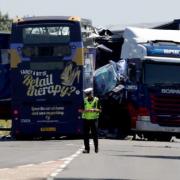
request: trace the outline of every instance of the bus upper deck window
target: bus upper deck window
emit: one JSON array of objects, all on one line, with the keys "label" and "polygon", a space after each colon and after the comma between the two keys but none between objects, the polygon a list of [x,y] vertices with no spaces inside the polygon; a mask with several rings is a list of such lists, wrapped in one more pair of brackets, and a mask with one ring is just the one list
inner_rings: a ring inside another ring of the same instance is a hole
[{"label": "bus upper deck window", "polygon": [[32,26],[24,28],[23,29],[23,39],[24,45],[22,53],[24,57],[52,57],[50,56],[60,57],[67,56],[71,55],[71,50],[69,42],[70,42],[70,26],[59,25],[59,26]]},{"label": "bus upper deck window", "polygon": [[24,28],[23,31],[23,40],[24,44],[39,44],[60,43],[69,43],[70,41],[70,27],[66,26],[57,26],[49,27],[45,26],[47,27],[32,27]]}]

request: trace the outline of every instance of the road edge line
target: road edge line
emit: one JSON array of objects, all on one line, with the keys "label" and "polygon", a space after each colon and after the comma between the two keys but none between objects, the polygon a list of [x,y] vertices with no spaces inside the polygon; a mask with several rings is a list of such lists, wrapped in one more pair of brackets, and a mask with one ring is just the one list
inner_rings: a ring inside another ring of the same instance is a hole
[{"label": "road edge line", "polygon": [[63,171],[72,160],[77,157],[82,153],[83,149],[83,147],[82,147],[79,149],[73,154],[65,158],[63,158],[64,162],[65,163],[61,164],[59,168],[58,168],[47,177],[47,180],[54,180],[54,179],[59,173]]}]

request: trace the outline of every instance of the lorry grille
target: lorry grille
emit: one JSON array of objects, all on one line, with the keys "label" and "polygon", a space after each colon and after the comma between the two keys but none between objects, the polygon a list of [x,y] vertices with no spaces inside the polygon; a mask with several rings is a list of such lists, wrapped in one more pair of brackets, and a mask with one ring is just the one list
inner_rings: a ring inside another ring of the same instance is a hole
[{"label": "lorry grille", "polygon": [[154,96],[151,96],[151,118],[153,123],[157,123],[162,126],[180,126],[180,96],[161,96],[163,95],[156,96],[152,95]]}]

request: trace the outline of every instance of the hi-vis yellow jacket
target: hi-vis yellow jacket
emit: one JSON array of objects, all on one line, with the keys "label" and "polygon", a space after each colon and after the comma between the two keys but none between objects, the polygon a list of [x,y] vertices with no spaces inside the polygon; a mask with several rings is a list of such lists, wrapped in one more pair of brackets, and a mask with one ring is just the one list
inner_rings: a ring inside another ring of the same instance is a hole
[{"label": "hi-vis yellow jacket", "polygon": [[88,120],[94,120],[99,118],[100,111],[99,113],[98,108],[99,99],[96,97],[94,97],[93,101],[90,101],[89,103],[87,96],[84,100],[84,110],[85,110],[82,115],[82,118]]}]

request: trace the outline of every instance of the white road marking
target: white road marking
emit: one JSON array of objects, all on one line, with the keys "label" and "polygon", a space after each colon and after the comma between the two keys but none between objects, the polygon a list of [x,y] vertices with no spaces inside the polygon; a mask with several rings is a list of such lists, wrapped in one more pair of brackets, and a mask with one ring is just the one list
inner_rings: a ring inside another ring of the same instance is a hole
[{"label": "white road marking", "polygon": [[39,164],[42,165],[53,163],[57,161],[46,161],[48,162],[43,162]]},{"label": "white road marking", "polygon": [[24,165],[16,166],[16,168],[21,168],[34,166],[36,164],[26,164],[28,165]]},{"label": "white road marking", "polygon": [[0,171],[3,171],[10,170],[10,168],[4,168],[0,169]]},{"label": "white road marking", "polygon": [[70,143],[65,145],[69,146],[74,146],[74,144]]},{"label": "white road marking", "polygon": [[70,162],[80,154],[82,153],[83,149],[83,147],[80,148],[80,149],[70,156],[62,159],[60,160],[64,160],[64,162],[58,169],[57,168],[55,172],[51,173],[47,179],[48,180],[53,180],[58,174],[59,173],[63,171]]}]

